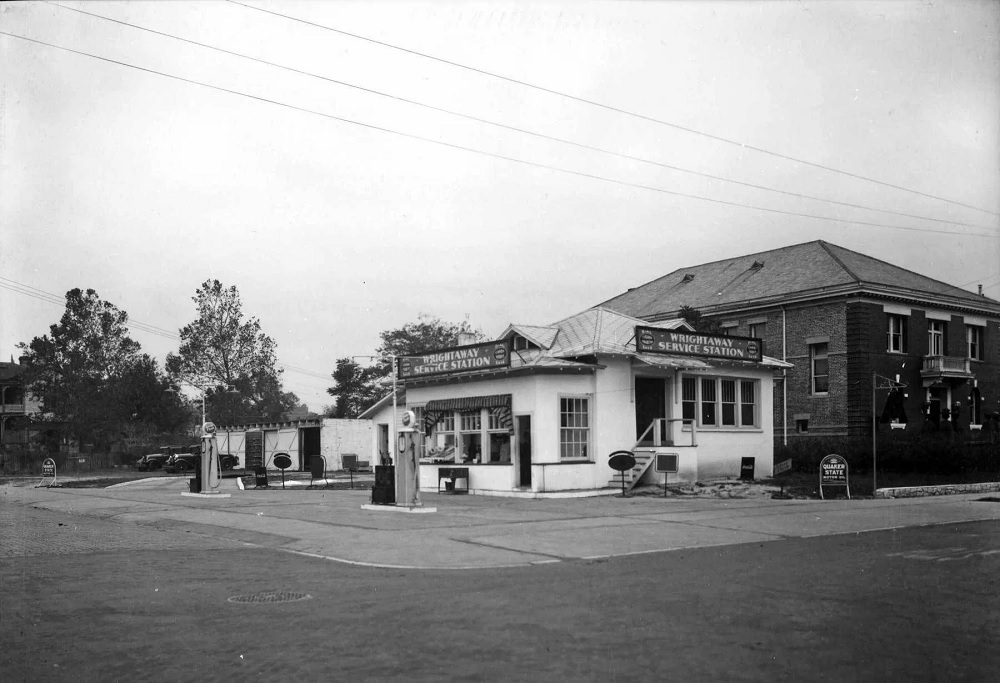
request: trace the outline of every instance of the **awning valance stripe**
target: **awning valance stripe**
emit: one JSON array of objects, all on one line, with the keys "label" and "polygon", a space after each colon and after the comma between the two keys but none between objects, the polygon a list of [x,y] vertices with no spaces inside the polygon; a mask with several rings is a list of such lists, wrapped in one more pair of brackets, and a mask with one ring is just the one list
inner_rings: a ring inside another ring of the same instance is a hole
[{"label": "awning valance stripe", "polygon": [[429,435],[434,427],[444,414],[455,411],[477,410],[487,408],[495,414],[504,428],[513,429],[513,424],[511,410],[511,394],[478,396],[449,399],[430,400],[424,407],[424,432]]}]

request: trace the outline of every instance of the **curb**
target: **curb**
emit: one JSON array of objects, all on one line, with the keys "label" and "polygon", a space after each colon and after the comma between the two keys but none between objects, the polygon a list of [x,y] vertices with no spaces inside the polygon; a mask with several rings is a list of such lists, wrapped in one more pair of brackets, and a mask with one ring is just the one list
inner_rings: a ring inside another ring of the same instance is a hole
[{"label": "curb", "polygon": [[982,483],[926,486],[887,488],[880,488],[875,491],[875,498],[896,498],[919,497],[962,494],[994,492],[1000,491],[1000,482],[986,482]]}]

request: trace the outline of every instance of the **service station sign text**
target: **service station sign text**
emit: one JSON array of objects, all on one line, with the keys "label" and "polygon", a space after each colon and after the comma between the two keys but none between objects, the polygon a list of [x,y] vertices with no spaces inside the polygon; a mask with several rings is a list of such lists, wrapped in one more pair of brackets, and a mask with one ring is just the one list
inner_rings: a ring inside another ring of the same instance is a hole
[{"label": "service station sign text", "polygon": [[398,378],[403,379],[412,379],[427,376],[486,370],[510,367],[510,349],[507,341],[485,343],[445,349],[415,356],[398,358]]},{"label": "service station sign text", "polygon": [[762,344],[761,339],[720,335],[711,335],[702,333],[636,326],[635,335],[637,352],[698,356],[734,360],[760,362],[762,358]]}]

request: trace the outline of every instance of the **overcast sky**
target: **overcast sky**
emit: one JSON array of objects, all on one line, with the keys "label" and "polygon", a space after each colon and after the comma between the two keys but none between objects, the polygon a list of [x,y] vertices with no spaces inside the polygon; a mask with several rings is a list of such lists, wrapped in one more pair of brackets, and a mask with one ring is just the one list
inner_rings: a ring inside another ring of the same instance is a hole
[{"label": "overcast sky", "polygon": [[245,308],[277,342],[286,387],[317,412],[333,400],[325,392],[337,357],[372,355],[383,330],[398,328],[425,313],[498,335],[508,323],[548,324],[678,268],[821,238],[941,280],[1000,299],[1000,2],[805,2],[487,3],[409,2],[226,2],[2,3],[0,30],[49,45],[0,34],[0,353],[5,359],[60,318],[67,289],[91,288],[129,314],[144,350],[161,360],[178,346],[177,330],[196,316],[192,296],[206,278],[237,286]]}]

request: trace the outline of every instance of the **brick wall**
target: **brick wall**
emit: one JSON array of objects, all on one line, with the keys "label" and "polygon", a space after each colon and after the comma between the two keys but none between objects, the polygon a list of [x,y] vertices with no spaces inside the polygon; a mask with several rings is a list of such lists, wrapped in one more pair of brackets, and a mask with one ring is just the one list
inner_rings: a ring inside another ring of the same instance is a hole
[{"label": "brick wall", "polygon": [[[888,348],[888,316],[881,303],[848,298],[837,302],[788,307],[785,311],[786,360],[795,366],[787,371],[787,409],[783,410],[781,376],[778,372],[775,388],[774,415],[775,437],[780,443],[786,425],[789,442],[806,438],[847,436],[870,438],[873,412],[872,387],[873,373],[905,384],[908,430],[920,430],[924,426],[920,407],[926,395],[920,371],[928,348],[927,317],[923,309],[912,307],[905,319],[905,353],[889,353]],[[993,412],[1000,410],[1000,323],[990,320],[984,334],[984,361],[971,364],[984,402],[984,411]],[[764,323],[762,338],[766,355],[782,359],[782,309],[776,309],[719,317],[719,322],[738,323],[728,331],[738,336],[750,336],[750,322]],[[829,338],[830,387],[827,396],[811,395],[809,338]],[[965,317],[953,314],[947,328],[947,355],[959,357],[966,356]],[[967,424],[969,383],[956,385],[952,395],[962,403],[964,420]],[[873,413],[880,417],[888,393],[888,389],[876,389]],[[797,429],[797,417],[808,417],[808,432],[800,433]]]}]

